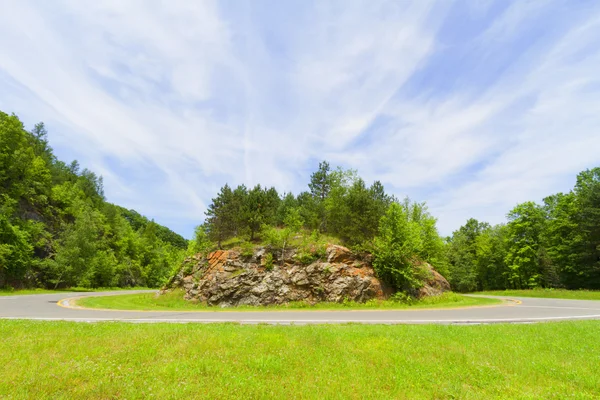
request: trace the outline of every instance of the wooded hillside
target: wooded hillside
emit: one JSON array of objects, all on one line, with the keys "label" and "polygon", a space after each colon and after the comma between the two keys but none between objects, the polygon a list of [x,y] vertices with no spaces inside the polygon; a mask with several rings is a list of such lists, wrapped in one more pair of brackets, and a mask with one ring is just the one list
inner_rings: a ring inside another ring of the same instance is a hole
[{"label": "wooded hillside", "polygon": [[158,287],[169,277],[172,265],[176,264],[187,247],[187,240],[167,228],[147,219],[136,212],[108,203],[104,197],[102,179],[93,172],[80,166],[76,160],[68,164],[56,159],[49,144],[46,129],[42,123],[36,125],[33,130],[27,131],[18,117],[0,112],[0,287],[9,286],[15,287],[36,286],[53,288],[79,286],[87,287],[142,286]]}]

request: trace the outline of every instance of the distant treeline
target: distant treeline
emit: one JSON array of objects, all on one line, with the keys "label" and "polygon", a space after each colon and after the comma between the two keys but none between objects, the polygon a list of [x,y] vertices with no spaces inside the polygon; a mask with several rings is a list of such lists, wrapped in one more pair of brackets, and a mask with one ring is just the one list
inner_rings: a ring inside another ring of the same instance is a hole
[{"label": "distant treeline", "polygon": [[15,287],[38,286],[53,288],[79,286],[88,287],[141,286],[158,287],[168,278],[174,265],[182,256],[189,242],[167,228],[147,219],[133,210],[128,210],[105,201],[101,177],[86,169],[81,169],[77,161],[67,164],[56,159],[48,142],[46,129],[41,122],[28,132],[16,116],[0,112],[0,287],[9,286]]},{"label": "distant treeline", "polygon": [[487,223],[471,219],[448,239],[449,277],[455,290],[466,291],[513,288],[560,287],[571,289],[600,289],[600,167],[579,173],[574,189],[568,193],[560,193],[546,197],[541,205],[531,202],[519,204],[508,213],[506,224],[491,226]]}]

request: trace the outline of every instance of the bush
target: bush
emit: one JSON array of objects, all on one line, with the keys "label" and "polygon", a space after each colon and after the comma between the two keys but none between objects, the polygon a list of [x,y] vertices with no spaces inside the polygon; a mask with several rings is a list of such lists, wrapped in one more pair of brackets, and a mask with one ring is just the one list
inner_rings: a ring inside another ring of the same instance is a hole
[{"label": "bush", "polygon": [[245,258],[249,258],[253,256],[254,252],[254,245],[250,242],[245,242],[241,244],[241,256]]},{"label": "bush", "polygon": [[295,257],[301,264],[305,265],[309,265],[315,261],[319,259],[319,257],[314,253],[299,251]]},{"label": "bush", "polygon": [[273,268],[273,257],[272,253],[267,253],[265,256],[265,268],[267,271],[271,271]]},{"label": "bush", "polygon": [[399,303],[408,304],[413,304],[419,301],[415,298],[406,293],[402,292],[395,292],[390,298],[391,301]]}]

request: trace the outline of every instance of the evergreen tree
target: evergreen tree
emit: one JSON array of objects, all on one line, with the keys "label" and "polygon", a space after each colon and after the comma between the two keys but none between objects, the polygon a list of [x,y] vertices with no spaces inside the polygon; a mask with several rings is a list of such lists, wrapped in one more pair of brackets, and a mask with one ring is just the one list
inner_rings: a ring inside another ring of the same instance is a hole
[{"label": "evergreen tree", "polygon": [[210,239],[217,242],[218,247],[221,248],[222,244],[222,241],[233,235],[235,231],[237,215],[232,212],[233,198],[233,193],[230,187],[226,184],[220,191],[216,198],[213,198],[211,203],[206,211],[208,232]]},{"label": "evergreen tree", "polygon": [[310,192],[313,198],[315,210],[319,224],[318,229],[323,232],[327,229],[325,201],[329,195],[331,190],[332,182],[329,163],[325,161],[319,163],[319,169],[311,175],[309,185]]}]

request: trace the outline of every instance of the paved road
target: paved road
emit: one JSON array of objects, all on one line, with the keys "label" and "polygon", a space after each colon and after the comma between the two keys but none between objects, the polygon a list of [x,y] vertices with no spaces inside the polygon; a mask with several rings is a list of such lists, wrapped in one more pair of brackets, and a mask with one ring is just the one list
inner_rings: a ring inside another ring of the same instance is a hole
[{"label": "paved road", "polygon": [[[201,323],[222,322],[286,324],[343,323],[351,322],[373,324],[424,324],[428,323],[447,324],[468,324],[510,322],[534,322],[562,320],[600,319],[600,301],[523,298],[504,298],[513,300],[501,305],[458,309],[416,310],[367,310],[345,311],[215,311],[194,312],[134,311],[118,311],[79,309],[68,308],[72,298],[77,297],[137,293],[142,291],[120,291],[97,293],[67,293],[36,295],[0,296],[0,318],[12,319],[62,320],[91,322],[102,321],[123,321],[143,323],[152,322],[174,322],[178,323],[197,322]],[[61,300],[62,307],[57,304]]]}]

